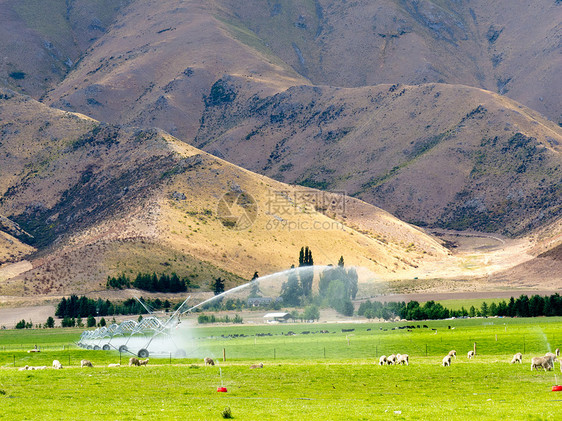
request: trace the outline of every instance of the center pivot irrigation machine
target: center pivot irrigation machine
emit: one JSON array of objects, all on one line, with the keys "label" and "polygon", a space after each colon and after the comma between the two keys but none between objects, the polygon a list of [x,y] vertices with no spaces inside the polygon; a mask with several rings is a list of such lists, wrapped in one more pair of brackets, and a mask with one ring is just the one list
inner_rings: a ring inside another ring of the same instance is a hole
[{"label": "center pivot irrigation machine", "polygon": [[[141,358],[146,358],[151,354],[166,354],[171,353],[178,358],[186,357],[186,351],[176,344],[173,333],[180,323],[180,316],[190,310],[186,305],[190,297],[188,297],[168,319],[163,321],[152,315],[144,318],[139,321],[127,320],[120,323],[83,332],[77,345],[83,348],[97,350],[117,350],[122,353],[129,353],[134,354]],[[140,304],[151,314],[154,312],[142,301],[135,297]]]}]

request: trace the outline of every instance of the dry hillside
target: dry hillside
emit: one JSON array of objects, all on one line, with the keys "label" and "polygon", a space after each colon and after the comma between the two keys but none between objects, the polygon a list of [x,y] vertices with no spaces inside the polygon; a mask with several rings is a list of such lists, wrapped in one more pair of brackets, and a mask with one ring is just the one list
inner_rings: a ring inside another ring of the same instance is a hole
[{"label": "dry hillside", "polygon": [[560,217],[562,204],[562,129],[537,113],[505,97],[481,89],[441,84],[409,85],[381,85],[365,88],[293,87],[282,93],[265,98],[254,96],[244,99],[245,81],[230,79],[222,81],[222,90],[236,96],[237,100],[208,104],[195,144],[234,163],[283,181],[331,190],[344,190],[350,195],[382,207],[400,218],[416,224],[502,233],[511,236],[524,234]]},{"label": "dry hillside", "polygon": [[278,56],[317,85],[354,87],[371,85],[400,83],[407,84],[436,83],[461,84],[480,88],[504,94],[545,115],[556,122],[562,122],[561,112],[562,80],[560,47],[562,14],[562,2],[555,0],[526,1],[522,0],[485,1],[387,0],[377,1],[361,0],[352,2],[328,0],[302,1],[222,0],[225,7],[222,11],[226,18],[246,26],[267,43]]},{"label": "dry hillside", "polygon": [[[420,269],[424,264],[450,258],[448,251],[424,232],[400,221],[383,211],[358,200],[287,185],[247,171],[193,148],[161,131],[144,131],[103,124],[83,116],[49,108],[29,98],[3,90],[0,108],[6,129],[0,151],[23,151],[18,155],[14,154],[0,170],[3,182],[0,212],[28,233],[18,236],[40,250],[28,257],[31,266],[18,270],[5,264],[0,295],[49,295],[74,292],[86,292],[103,288],[106,276],[141,271],[176,272],[192,276],[195,283],[206,286],[213,276],[227,277],[230,287],[255,272],[268,273],[287,268],[294,263],[300,247],[307,244],[314,250],[317,264],[333,264],[344,254],[347,264],[365,266],[382,279]],[[238,229],[237,223],[239,215],[249,215],[252,225]],[[246,198],[229,203],[226,212],[222,206],[222,197]]]}]

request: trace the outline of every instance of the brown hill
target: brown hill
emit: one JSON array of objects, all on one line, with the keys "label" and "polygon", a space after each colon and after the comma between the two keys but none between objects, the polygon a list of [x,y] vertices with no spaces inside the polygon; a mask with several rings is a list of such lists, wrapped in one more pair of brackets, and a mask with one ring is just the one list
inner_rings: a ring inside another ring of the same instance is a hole
[{"label": "brown hill", "polygon": [[268,98],[241,98],[245,82],[224,81],[223,90],[239,94],[236,101],[207,105],[196,145],[218,154],[237,164],[280,180],[330,190],[341,190],[385,209],[402,219],[418,224],[458,229],[473,229],[510,235],[521,235],[559,218],[562,204],[562,129],[531,110],[505,97],[475,88],[436,84],[415,86],[387,85],[365,88],[295,87]]},{"label": "brown hill", "polygon": [[[418,229],[402,222],[383,211],[358,200],[284,184],[247,171],[193,148],[161,131],[143,131],[107,125],[79,115],[52,109],[9,91],[2,91],[0,106],[5,129],[0,154],[10,156],[0,168],[0,178],[3,182],[0,211],[34,238],[21,237],[39,249],[28,258],[32,266],[7,277],[1,270],[0,295],[55,296],[62,293],[83,293],[104,288],[106,276],[141,271],[172,272],[188,275],[203,288],[215,276],[227,277],[229,287],[239,283],[256,271],[264,274],[287,268],[294,262],[301,246],[308,245],[313,249],[318,264],[336,263],[341,255],[345,255],[347,264],[365,266],[382,279],[421,269],[425,262],[447,259],[450,254],[438,242]],[[250,216],[251,226],[238,228],[239,217]],[[231,197],[242,199],[228,202]]]},{"label": "brown hill", "polygon": [[343,2],[331,0],[319,0],[314,2],[245,0],[224,0],[222,12],[233,22],[242,22],[269,45],[276,55],[311,80],[314,84],[351,87],[393,83],[418,84],[433,82],[468,85],[504,94],[547,116],[556,122],[561,122],[562,72],[562,59],[560,53],[560,23],[562,19],[562,3],[554,0],[527,1],[521,0],[502,0],[498,1],[474,0],[469,1],[397,0]]},{"label": "brown hill", "polygon": [[184,2],[180,8],[177,1],[165,0],[158,2],[158,8],[153,1],[138,0],[122,10],[111,29],[89,48],[64,81],[45,97],[45,102],[58,108],[80,112],[102,121],[117,124],[132,124],[146,128],[159,127],[180,138],[188,141],[194,137],[199,126],[206,96],[211,96],[212,84],[225,75],[236,75],[251,81],[252,91],[273,94],[296,84],[306,83],[306,80],[272,54],[262,41],[244,27],[238,27],[217,17],[218,7],[214,2]]},{"label": "brown hill", "polygon": [[0,63],[0,84],[38,98],[61,81],[80,58],[86,49],[97,39],[106,32],[120,8],[131,1],[127,0],[69,0],[64,2],[57,0],[47,0],[24,2],[16,0],[8,0],[0,2],[0,53],[3,59]]}]

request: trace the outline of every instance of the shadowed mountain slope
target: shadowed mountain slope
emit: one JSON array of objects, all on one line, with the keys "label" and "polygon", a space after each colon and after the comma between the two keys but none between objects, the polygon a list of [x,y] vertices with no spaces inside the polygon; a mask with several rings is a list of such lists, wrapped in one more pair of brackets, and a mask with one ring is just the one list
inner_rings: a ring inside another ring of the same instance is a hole
[{"label": "shadowed mountain slope", "polygon": [[[344,190],[349,194],[384,208],[400,218],[417,224],[503,233],[507,235],[521,235],[559,217],[562,203],[562,129],[531,110],[509,99],[480,89],[439,84],[417,86],[385,85],[367,88],[295,87],[266,99],[254,96],[229,103],[207,106],[202,125],[195,144],[237,164],[280,180],[330,190]],[[244,84],[233,80],[223,88],[235,92],[245,92]]]}]

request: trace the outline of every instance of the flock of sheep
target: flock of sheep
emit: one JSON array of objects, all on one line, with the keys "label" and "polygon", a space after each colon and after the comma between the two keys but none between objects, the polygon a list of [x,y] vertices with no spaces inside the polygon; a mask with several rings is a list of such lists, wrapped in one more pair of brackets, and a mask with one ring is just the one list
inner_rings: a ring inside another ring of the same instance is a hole
[{"label": "flock of sheep", "polygon": [[[554,353],[549,352],[544,355],[546,356],[538,357],[533,357],[531,361],[531,370],[543,368],[545,371],[554,369],[554,362],[558,361],[557,357],[560,357],[560,350],[557,348]],[[409,356],[406,354],[393,354],[389,356],[383,355],[379,358],[378,364],[381,366],[388,365],[409,365]],[[457,359],[457,353],[455,350],[451,350],[442,360],[442,365],[446,367],[450,366],[453,358]],[[518,363],[522,363],[522,353],[516,353],[511,360],[511,364]],[[475,353],[472,349],[467,354],[467,358],[470,359],[474,358]],[[561,363],[561,372],[562,370],[562,361]]]},{"label": "flock of sheep", "polygon": [[[557,359],[560,355],[560,351],[558,347],[554,353],[548,352],[544,356],[538,357],[533,357],[531,361],[531,370],[543,368],[546,372],[552,370]],[[384,355],[380,357],[378,363],[380,366],[387,365],[409,365],[409,355],[405,354],[393,354],[388,357]],[[455,350],[451,350],[442,360],[442,365],[446,367],[450,366],[453,358],[457,359],[457,354]],[[128,366],[146,366],[150,359],[141,360],[135,357],[130,357]],[[36,367],[27,365],[18,369],[19,371],[30,370],[43,370],[47,368],[46,366],[40,366]],[[518,363],[522,363],[522,353],[516,353],[511,360],[511,364]],[[205,357],[203,361],[205,365],[214,366],[216,361],[209,357]],[[94,367],[91,361],[84,359],[81,362],[81,367]],[[62,369],[63,367],[59,360],[54,360],[52,365],[53,369]],[[254,369],[263,368],[263,363],[250,365],[250,369]],[[470,350],[467,354],[467,359],[472,359],[475,355],[474,351]],[[119,363],[112,363],[107,367],[120,367]],[[562,370],[562,361],[561,363],[561,372]]]}]

